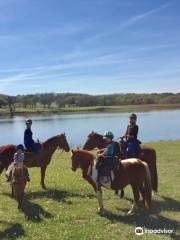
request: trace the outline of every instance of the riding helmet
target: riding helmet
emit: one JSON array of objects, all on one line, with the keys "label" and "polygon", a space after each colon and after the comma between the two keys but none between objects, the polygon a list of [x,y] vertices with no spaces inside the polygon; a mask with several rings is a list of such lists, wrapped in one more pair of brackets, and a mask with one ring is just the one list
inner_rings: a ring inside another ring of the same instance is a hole
[{"label": "riding helmet", "polygon": [[16,148],[18,150],[22,150],[23,151],[24,150],[24,146],[21,144],[17,145]]},{"label": "riding helmet", "polygon": [[103,136],[105,138],[109,138],[113,139],[114,138],[114,134],[110,131],[106,131]]},{"label": "riding helmet", "polygon": [[32,124],[32,120],[30,119],[26,119],[26,124]]},{"label": "riding helmet", "polygon": [[130,115],[130,119],[134,119],[137,120],[137,115],[133,113]]}]

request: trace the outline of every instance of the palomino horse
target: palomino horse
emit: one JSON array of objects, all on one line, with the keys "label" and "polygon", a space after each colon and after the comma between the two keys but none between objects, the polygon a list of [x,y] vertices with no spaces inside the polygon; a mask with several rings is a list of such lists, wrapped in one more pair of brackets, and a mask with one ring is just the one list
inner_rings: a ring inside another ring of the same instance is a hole
[{"label": "palomino horse", "polygon": [[[153,191],[157,192],[158,186],[158,180],[156,162],[156,153],[154,149],[146,146],[141,145],[141,153],[143,157],[141,160],[147,163],[151,174],[152,187]],[[94,149],[95,148],[101,149],[106,147],[107,145],[107,144],[103,138],[103,136],[97,133],[93,132],[92,133],[88,135],[87,141],[85,143],[83,147],[84,150],[88,150],[90,151]],[[121,159],[125,159],[126,157],[124,144],[120,144],[121,155]]]},{"label": "palomino horse", "polygon": [[72,150],[72,171],[76,171],[78,167],[82,169],[83,176],[93,187],[97,195],[98,200],[99,204],[99,209],[101,213],[104,210],[101,186],[117,191],[121,189],[130,184],[132,188],[134,197],[134,202],[132,207],[128,214],[131,214],[138,210],[137,203],[140,197],[140,192],[143,199],[145,209],[150,209],[151,205],[152,192],[151,185],[151,179],[149,169],[147,164],[138,159],[132,159],[122,160],[119,168],[114,172],[114,176],[111,182],[109,181],[105,183],[102,181],[97,181],[98,177],[98,173],[96,167],[96,163],[95,156],[91,153],[87,151],[83,150]]},{"label": "palomino horse", "polygon": [[[24,164],[28,167],[40,167],[41,169],[41,185],[43,189],[47,189],[44,182],[46,169],[51,160],[53,154],[57,148],[58,148],[62,149],[69,153],[70,148],[66,139],[66,138],[65,134],[61,134],[56,136],[49,139],[43,143],[42,144],[42,150],[38,153],[32,153],[26,152],[25,155],[25,159]],[[0,147],[0,172],[1,174],[3,170],[8,168],[9,164],[13,161],[13,157],[16,150],[16,146],[14,145],[8,145]]]},{"label": "palomino horse", "polygon": [[16,182],[11,181],[12,191],[12,197],[15,197],[18,203],[18,209],[20,209],[22,208],[22,204],[24,196],[24,191],[26,186],[27,180],[27,175],[26,175],[24,170],[24,166],[19,167],[15,166],[13,170],[13,174],[12,178],[16,180]]}]

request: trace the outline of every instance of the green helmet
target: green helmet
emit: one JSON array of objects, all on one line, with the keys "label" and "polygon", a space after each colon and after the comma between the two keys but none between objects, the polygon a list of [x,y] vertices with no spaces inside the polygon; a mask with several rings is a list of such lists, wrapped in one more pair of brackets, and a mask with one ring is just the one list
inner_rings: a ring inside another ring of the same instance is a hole
[{"label": "green helmet", "polygon": [[105,138],[109,138],[113,139],[114,138],[114,134],[110,131],[105,131],[104,135],[102,136]]}]

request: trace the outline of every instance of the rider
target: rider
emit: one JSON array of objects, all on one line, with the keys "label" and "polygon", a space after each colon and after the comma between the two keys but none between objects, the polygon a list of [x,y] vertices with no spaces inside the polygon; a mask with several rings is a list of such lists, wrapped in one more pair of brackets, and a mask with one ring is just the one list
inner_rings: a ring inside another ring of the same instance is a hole
[{"label": "rider", "polygon": [[126,131],[125,137],[127,141],[127,158],[131,158],[136,156],[137,154],[138,156],[139,149],[139,145],[140,141],[136,138],[138,137],[138,132],[139,128],[137,124],[136,125],[137,119],[137,115],[133,113],[132,113],[129,118],[130,118],[129,124]]},{"label": "rider", "polygon": [[119,144],[117,142],[113,141],[114,136],[112,132],[110,131],[106,131],[103,136],[103,138],[106,142],[107,143],[107,147],[104,149],[100,150],[99,154],[97,155],[100,157],[119,157],[120,153]]},{"label": "rider", "polygon": [[99,151],[98,155],[98,159],[96,167],[97,167],[98,171],[98,182],[100,177],[101,176],[103,175],[102,172],[104,166],[108,166],[109,170],[111,171],[111,175],[113,174],[112,171],[115,167],[117,162],[116,160],[118,160],[120,155],[120,150],[119,145],[117,142],[113,141],[114,136],[112,132],[110,131],[106,131],[104,134],[103,138],[104,138],[107,144],[107,146],[106,148]]},{"label": "rider", "polygon": [[24,152],[24,146],[21,144],[20,144],[16,146],[16,151],[14,155],[14,161],[8,168],[7,173],[6,171],[6,175],[8,179],[9,182],[12,179],[13,184],[14,183],[16,183],[16,181],[17,180],[11,178],[13,177],[13,171],[14,167],[24,167],[24,172],[28,182],[29,181],[30,181],[28,170],[24,165],[24,157],[25,159]]},{"label": "rider", "polygon": [[34,152],[36,153],[40,151],[41,147],[41,144],[39,142],[35,142],[32,137],[33,134],[31,128],[32,124],[32,120],[31,119],[27,119],[26,122],[26,127],[27,127],[24,132],[24,144],[27,150],[27,151]]}]

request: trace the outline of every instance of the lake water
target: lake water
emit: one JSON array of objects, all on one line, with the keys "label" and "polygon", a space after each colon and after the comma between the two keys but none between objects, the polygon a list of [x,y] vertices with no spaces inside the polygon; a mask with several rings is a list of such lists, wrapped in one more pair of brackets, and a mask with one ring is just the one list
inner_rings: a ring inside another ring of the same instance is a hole
[{"label": "lake water", "polygon": [[[43,141],[52,136],[65,132],[69,143],[71,147],[80,145],[84,143],[88,134],[93,130],[99,133],[103,134],[105,130],[110,130],[114,132],[116,138],[124,134],[128,123],[130,113],[91,113],[89,114],[80,114],[58,115],[51,115],[45,116],[41,115],[35,116],[36,115],[30,116],[33,120],[33,125],[32,129],[34,134],[33,135],[34,139],[39,139]],[[166,111],[140,112],[138,114],[138,124],[140,128],[139,135],[139,139],[143,142],[155,141],[160,140],[171,140],[180,139],[180,110],[170,110]],[[21,116],[16,116],[13,118],[0,118],[0,145],[11,143],[18,144],[23,142],[23,137],[25,126],[25,117]]]}]

